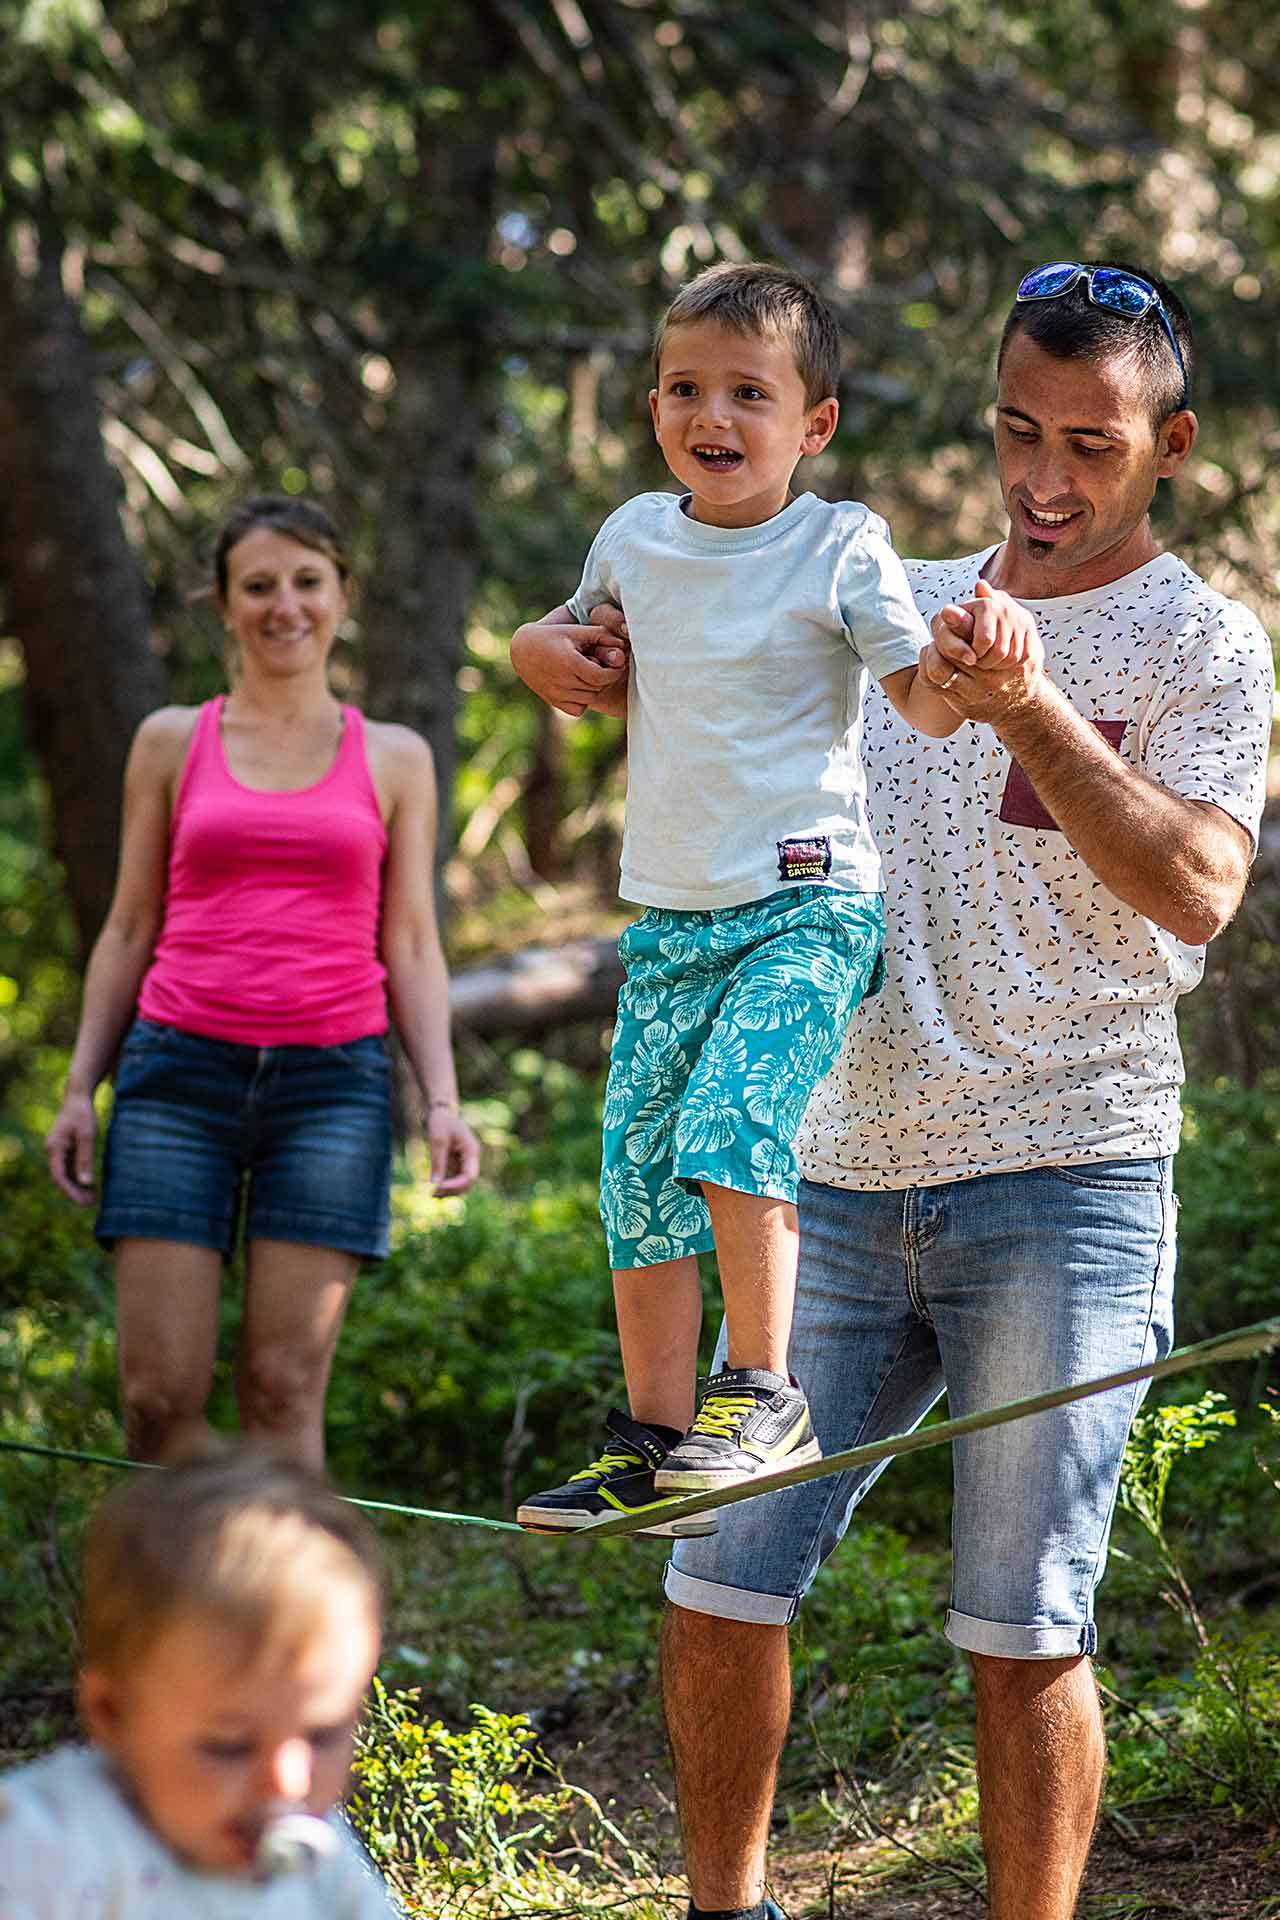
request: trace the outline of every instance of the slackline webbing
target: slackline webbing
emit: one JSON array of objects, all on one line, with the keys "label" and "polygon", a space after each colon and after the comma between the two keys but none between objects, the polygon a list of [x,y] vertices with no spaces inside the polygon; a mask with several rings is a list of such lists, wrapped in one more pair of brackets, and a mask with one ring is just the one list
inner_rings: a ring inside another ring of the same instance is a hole
[{"label": "slackline webbing", "polygon": [[641,1526],[716,1509],[757,1495],[943,1443],[971,1433],[1034,1415],[1120,1386],[1179,1373],[1202,1364],[1245,1357],[1280,1346],[1280,1318],[1273,1318],[1172,1352],[1163,1359],[961,1417],[827,1455],[818,1461],[784,1470],[724,1489],[674,1498],[655,1505],[639,1516],[622,1515],[594,1524],[588,1531],[597,1537],[628,1533]]},{"label": "slackline webbing", "polygon": [[[343,1495],[343,1501],[363,1509],[399,1514],[442,1523],[524,1533],[516,1523],[484,1516],[462,1514]],[[78,1463],[100,1465],[117,1469],[161,1470],[154,1463],[135,1461],[122,1456],[102,1454],[15,1441],[0,1437],[0,1451]]]},{"label": "slackline webbing", "polygon": [[[645,1508],[641,1513],[614,1516],[573,1533],[541,1534],[541,1538],[599,1538],[627,1534],[654,1523],[716,1509],[786,1487],[949,1442],[962,1436],[1031,1416],[1109,1390],[1145,1380],[1165,1378],[1207,1364],[1248,1357],[1280,1346],[1279,1316],[1175,1350],[1166,1357],[1093,1379],[837,1452],[812,1463],[788,1468],[724,1489],[671,1498]],[[441,1523],[524,1533],[514,1522],[483,1516],[433,1510],[410,1505],[342,1496],[357,1507]],[[123,1458],[0,1438],[0,1451],[126,1469],[146,1465]]]}]

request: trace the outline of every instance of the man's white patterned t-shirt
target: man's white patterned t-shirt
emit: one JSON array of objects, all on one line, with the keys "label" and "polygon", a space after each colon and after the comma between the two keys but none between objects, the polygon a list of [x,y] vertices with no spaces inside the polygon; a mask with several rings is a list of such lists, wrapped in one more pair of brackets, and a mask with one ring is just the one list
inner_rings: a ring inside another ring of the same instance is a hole
[{"label": "man's white patterned t-shirt", "polygon": [[[814,1093],[796,1145],[805,1178],[855,1190],[894,1189],[1023,1168],[1172,1153],[1178,1144],[1182,1071],[1174,1003],[1201,978],[1205,949],[1184,944],[1118,899],[1096,878],[1041,807],[1029,783],[989,726],[967,725],[943,742],[912,735],[873,686],[866,699],[864,746],[871,825],[883,859],[887,924],[885,989],[856,1014],[835,1067]],[[1162,555],[1101,591],[1026,603],[1035,616],[1054,682],[1134,768],[1184,798],[1215,804],[1257,838],[1276,679],[1270,642],[1251,612],[1217,593],[1172,555]],[[952,562],[907,562],[918,606],[927,621],[948,601],[969,599],[994,549]]]}]

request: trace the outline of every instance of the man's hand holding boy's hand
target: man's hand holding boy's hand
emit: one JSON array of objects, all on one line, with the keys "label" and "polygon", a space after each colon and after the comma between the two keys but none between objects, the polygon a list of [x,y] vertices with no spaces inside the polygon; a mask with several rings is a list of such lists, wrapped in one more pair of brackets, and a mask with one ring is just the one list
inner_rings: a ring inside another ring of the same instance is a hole
[{"label": "man's hand holding boy's hand", "polygon": [[609,605],[591,610],[591,625],[575,625],[567,608],[560,607],[542,621],[526,623],[514,633],[511,644],[511,660],[518,675],[540,698],[575,718],[588,709],[625,716],[627,673],[629,658],[625,621],[620,610]]},{"label": "man's hand holding boy's hand", "polygon": [[931,622],[932,643],[921,656],[921,672],[966,719],[994,722],[1025,701],[1044,671],[1044,650],[1033,616],[1021,603],[980,579],[973,600],[943,607]]}]

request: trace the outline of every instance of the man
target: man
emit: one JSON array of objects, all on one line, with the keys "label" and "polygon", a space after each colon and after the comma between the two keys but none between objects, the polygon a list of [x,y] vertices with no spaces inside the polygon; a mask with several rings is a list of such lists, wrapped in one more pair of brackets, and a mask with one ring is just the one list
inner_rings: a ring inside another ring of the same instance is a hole
[{"label": "man", "polygon": [[[974,725],[944,742],[921,744],[874,701],[864,739],[873,826],[885,865],[888,982],[855,1022],[836,1068],[814,1095],[801,1139],[800,1282],[790,1364],[806,1384],[823,1449],[830,1453],[916,1423],[945,1386],[955,1414],[1126,1367],[1169,1347],[1175,1222],[1170,1170],[1179,1130],[1176,998],[1200,979],[1204,946],[1233,916],[1246,880],[1262,803],[1275,671],[1259,623],[1158,548],[1147,514],[1160,481],[1175,476],[1194,446],[1191,330],[1182,304],[1159,280],[1124,268],[1059,262],[1023,279],[1000,345],[995,445],[1009,534],[989,552],[909,569],[933,638],[923,669]],[[1136,1391],[1130,1388],[970,1437],[956,1445],[952,1599],[944,1631],[973,1663],[983,1830],[993,1920],[1069,1920],[1100,1802],[1105,1746],[1090,1662],[1096,1643],[1093,1608]],[[788,1621],[876,1474],[831,1477],[722,1511],[715,1537],[681,1543],[667,1572],[662,1676],[695,1916],[762,1916],[765,1850],[777,1762],[789,1714]],[[1046,661],[985,672],[963,646],[967,602],[994,589],[1031,605]],[[566,654],[555,690],[574,702],[600,670]]]}]

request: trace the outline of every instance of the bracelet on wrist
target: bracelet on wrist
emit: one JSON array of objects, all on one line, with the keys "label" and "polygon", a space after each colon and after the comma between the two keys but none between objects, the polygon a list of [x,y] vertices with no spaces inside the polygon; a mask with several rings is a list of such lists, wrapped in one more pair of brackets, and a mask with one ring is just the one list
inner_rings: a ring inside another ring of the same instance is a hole
[{"label": "bracelet on wrist", "polygon": [[456,1113],[461,1110],[457,1099],[434,1098],[427,1101],[427,1111],[438,1108],[445,1108]]}]

